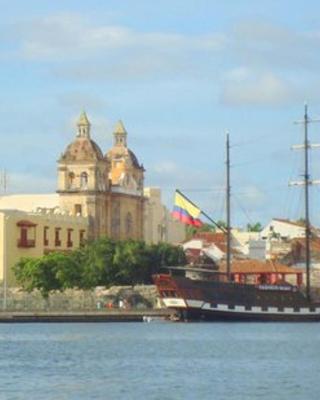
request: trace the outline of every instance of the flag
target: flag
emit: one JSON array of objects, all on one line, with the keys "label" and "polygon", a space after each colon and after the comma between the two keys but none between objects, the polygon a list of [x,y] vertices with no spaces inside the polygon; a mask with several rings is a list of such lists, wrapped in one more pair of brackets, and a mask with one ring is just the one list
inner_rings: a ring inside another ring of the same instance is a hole
[{"label": "flag", "polygon": [[175,193],[175,199],[174,208],[172,214],[173,217],[186,224],[191,225],[198,227],[202,226],[202,223],[199,218],[198,218],[201,212],[199,208],[186,198],[185,198],[181,192],[177,191]]}]

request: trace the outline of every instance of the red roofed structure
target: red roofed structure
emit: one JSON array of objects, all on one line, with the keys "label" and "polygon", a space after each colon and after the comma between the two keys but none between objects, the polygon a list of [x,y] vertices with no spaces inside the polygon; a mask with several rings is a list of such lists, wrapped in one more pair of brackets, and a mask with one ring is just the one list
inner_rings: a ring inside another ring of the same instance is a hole
[{"label": "red roofed structure", "polygon": [[[235,260],[232,262],[231,273],[232,280],[238,283],[268,284],[275,284],[281,282],[285,282],[288,276],[295,279],[297,286],[303,285],[303,270],[290,267],[271,260],[265,261],[250,259],[246,259],[244,260]],[[226,265],[224,262],[220,264],[219,272],[226,274]]]}]

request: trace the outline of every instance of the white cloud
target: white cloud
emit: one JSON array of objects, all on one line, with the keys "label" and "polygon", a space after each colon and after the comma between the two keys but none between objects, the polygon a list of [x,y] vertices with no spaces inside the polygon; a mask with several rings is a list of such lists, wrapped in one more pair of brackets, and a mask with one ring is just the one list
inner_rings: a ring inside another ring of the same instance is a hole
[{"label": "white cloud", "polygon": [[137,48],[165,53],[179,51],[199,50],[214,51],[221,49],[224,45],[224,36],[219,34],[212,34],[193,36],[173,33],[149,32],[139,32],[123,26],[103,25],[99,26],[91,24],[89,20],[77,14],[58,14],[36,19],[15,24],[11,29],[11,34],[16,40],[18,54],[24,58],[34,60],[46,60],[57,61],[63,57],[63,61],[73,59],[85,59],[93,53],[99,56],[101,51],[111,51],[124,49],[128,50]]},{"label": "white cloud", "polygon": [[295,30],[262,21],[249,21],[238,24],[230,35],[232,53],[231,54],[237,61],[245,64],[264,68],[269,67],[293,70],[298,70],[307,68],[312,69],[319,68],[320,64],[319,49],[320,51],[320,42],[318,38],[318,32],[308,32]]},{"label": "white cloud", "polygon": [[285,80],[278,77],[271,73],[255,74],[250,75],[246,70],[230,73],[228,78],[225,82],[222,89],[221,99],[224,104],[231,105],[280,105],[296,99],[297,97],[297,93],[294,85]]},{"label": "white cloud", "polygon": [[277,106],[286,104],[296,101],[302,101],[306,98],[318,99],[319,97],[314,88],[318,86],[318,71],[320,67],[320,48],[319,33],[315,31],[303,31],[269,23],[264,21],[241,21],[228,35],[228,48],[225,54],[229,64],[228,70],[222,73],[221,90],[221,99],[224,104],[236,106],[241,105],[273,105]]}]

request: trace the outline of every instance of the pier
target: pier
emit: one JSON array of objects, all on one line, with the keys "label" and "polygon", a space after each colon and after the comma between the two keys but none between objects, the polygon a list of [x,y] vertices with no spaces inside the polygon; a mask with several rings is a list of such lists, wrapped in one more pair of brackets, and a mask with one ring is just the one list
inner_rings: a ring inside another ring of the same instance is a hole
[{"label": "pier", "polygon": [[60,311],[54,312],[46,312],[42,311],[38,312],[0,312],[0,323],[32,323],[36,322],[55,323],[59,322],[63,323],[74,322],[138,322],[143,322],[143,317],[146,316],[153,318],[161,318],[165,319],[170,317],[172,311],[165,309],[153,310],[155,309],[145,309],[143,310],[116,310],[100,311],[66,312]]}]

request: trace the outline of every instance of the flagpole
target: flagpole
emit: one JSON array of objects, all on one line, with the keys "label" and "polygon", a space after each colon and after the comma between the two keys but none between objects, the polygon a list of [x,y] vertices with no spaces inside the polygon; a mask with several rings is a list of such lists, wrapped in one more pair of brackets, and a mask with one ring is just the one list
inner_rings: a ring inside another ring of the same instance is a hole
[{"label": "flagpole", "polygon": [[230,181],[230,149],[229,134],[230,133],[226,132],[226,195],[227,227],[227,233],[226,231],[227,239],[227,252],[226,256],[227,272],[227,277],[228,281],[230,281],[231,275],[231,224],[230,201],[231,192]]}]

